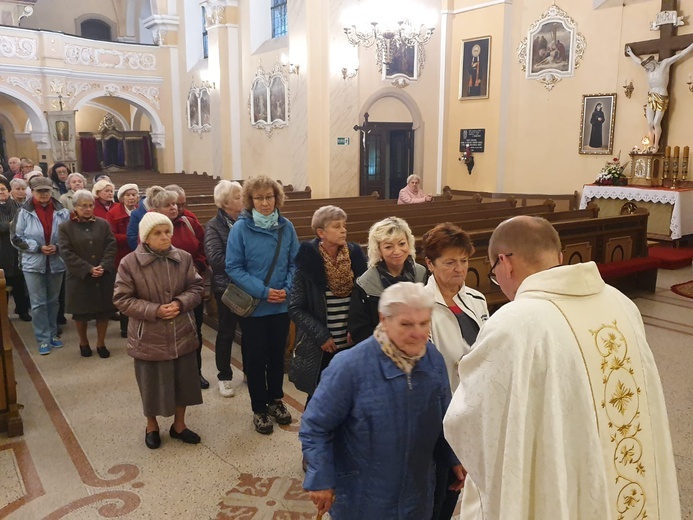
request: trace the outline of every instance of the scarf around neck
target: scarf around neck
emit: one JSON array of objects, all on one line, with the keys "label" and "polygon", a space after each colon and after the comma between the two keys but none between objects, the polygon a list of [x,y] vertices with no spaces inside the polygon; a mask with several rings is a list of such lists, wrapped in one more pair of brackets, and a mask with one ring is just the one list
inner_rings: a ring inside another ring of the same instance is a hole
[{"label": "scarf around neck", "polygon": [[253,208],[252,213],[253,220],[255,224],[262,229],[268,230],[269,229],[277,224],[279,215],[277,210],[275,209],[271,214],[266,216],[254,209]]},{"label": "scarf around neck", "polygon": [[379,323],[374,332],[374,339],[380,344],[382,352],[390,359],[394,362],[396,366],[406,374],[409,375],[420,359],[422,359],[425,355],[427,351],[425,347],[421,353],[414,356],[409,356],[402,351],[393,344]]},{"label": "scarf around neck", "polygon": [[96,221],[96,217],[92,215],[92,216],[87,218],[81,217],[78,215],[76,211],[72,211],[70,214],[70,220],[74,222],[81,223],[90,222],[94,222]]},{"label": "scarf around neck", "polygon": [[337,297],[346,297],[350,295],[353,289],[354,277],[351,265],[351,261],[347,245],[341,246],[338,250],[336,260],[333,261],[329,254],[320,242],[318,249],[323,259],[328,288]]}]

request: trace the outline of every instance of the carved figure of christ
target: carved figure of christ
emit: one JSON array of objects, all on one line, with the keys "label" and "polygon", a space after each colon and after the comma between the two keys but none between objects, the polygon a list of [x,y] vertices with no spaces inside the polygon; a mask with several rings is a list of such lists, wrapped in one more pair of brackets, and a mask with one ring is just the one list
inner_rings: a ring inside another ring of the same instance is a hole
[{"label": "carved figure of christ", "polygon": [[[693,52],[693,34],[678,36],[675,24],[660,25],[660,38],[627,44],[625,52],[633,61],[645,68],[648,78],[648,102],[646,106],[646,115],[648,123],[648,136],[655,151],[659,150],[666,142],[666,126],[668,115],[666,111],[668,106],[668,88],[671,65]],[[677,0],[662,0],[661,11],[677,11]],[[657,54],[659,61],[652,57],[642,61],[638,56]],[[677,55],[677,51],[683,51]]]}]

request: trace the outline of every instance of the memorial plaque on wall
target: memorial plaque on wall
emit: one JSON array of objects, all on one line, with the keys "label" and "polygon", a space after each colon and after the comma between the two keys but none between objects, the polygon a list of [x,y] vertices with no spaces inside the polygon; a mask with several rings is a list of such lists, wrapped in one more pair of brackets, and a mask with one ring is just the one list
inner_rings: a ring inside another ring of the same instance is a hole
[{"label": "memorial plaque on wall", "polygon": [[485,129],[460,129],[460,152],[464,152],[467,146],[469,146],[471,151],[474,152],[481,153],[485,151]]}]

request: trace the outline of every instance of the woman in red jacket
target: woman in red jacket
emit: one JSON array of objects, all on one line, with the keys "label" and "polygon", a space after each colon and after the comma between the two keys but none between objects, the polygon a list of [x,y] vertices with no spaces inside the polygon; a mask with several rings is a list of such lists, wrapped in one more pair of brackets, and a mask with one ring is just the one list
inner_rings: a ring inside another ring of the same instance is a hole
[{"label": "woman in red jacket", "polygon": [[[139,199],[139,187],[135,184],[124,184],[118,191],[118,198],[119,202],[113,205],[111,209],[107,212],[106,218],[116,239],[117,247],[117,252],[115,260],[115,268],[117,269],[121,261],[126,255],[132,251],[128,243],[126,234],[128,225],[130,220],[130,213],[137,208]],[[121,313],[120,320],[121,337],[127,338],[128,317]]]},{"label": "woman in red jacket", "polygon": [[108,213],[114,204],[114,194],[115,190],[114,186],[109,180],[102,179],[95,183],[92,189],[92,193],[95,197],[94,216],[106,219]]},{"label": "woman in red jacket", "polygon": [[[148,198],[152,210],[165,215],[172,221],[174,229],[172,240],[172,245],[191,254],[196,270],[203,279],[205,275],[207,266],[206,257],[204,251],[204,230],[192,213],[184,212],[183,207],[179,208],[179,201],[180,195],[175,191],[160,188],[152,187]],[[198,341],[197,357],[201,388],[205,389],[209,388],[209,383],[203,376],[201,370],[202,324],[203,320],[204,302],[201,302],[194,310],[195,319],[197,327]]]}]

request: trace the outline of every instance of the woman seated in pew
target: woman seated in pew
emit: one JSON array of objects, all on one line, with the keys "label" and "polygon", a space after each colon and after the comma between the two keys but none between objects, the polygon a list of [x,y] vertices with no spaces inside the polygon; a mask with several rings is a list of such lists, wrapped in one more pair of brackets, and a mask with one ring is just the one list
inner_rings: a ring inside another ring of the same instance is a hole
[{"label": "woman seated in pew", "polygon": [[433,196],[430,194],[425,194],[421,188],[421,181],[419,175],[413,174],[407,178],[407,185],[400,190],[399,196],[397,204],[413,204],[433,201]]},{"label": "woman seated in pew", "polygon": [[[437,225],[423,236],[423,247],[426,264],[431,275],[428,280],[426,288],[434,298],[436,303],[432,313],[431,326],[431,340],[444,358],[452,393],[460,383],[457,368],[459,360],[470,351],[482,326],[489,316],[488,308],[485,298],[480,292],[465,286],[470,257],[474,252],[474,247],[468,234],[456,225],[446,222]],[[458,476],[451,466],[439,465],[436,468],[436,481],[433,520],[450,520],[454,511],[460,494],[459,490],[448,488],[458,482]]]},{"label": "woman seated in pew", "polygon": [[415,262],[415,239],[406,221],[397,217],[389,217],[374,224],[369,230],[368,247],[368,270],[357,279],[351,297],[348,321],[348,331],[354,344],[358,344],[372,335],[379,321],[378,305],[381,294],[388,287],[402,281],[424,283],[426,279],[426,269]]},{"label": "woman seated in pew", "polygon": [[289,316],[297,327],[297,338],[289,377],[299,391],[307,392],[309,401],[320,379],[320,375],[337,353],[353,345],[348,336],[347,323],[350,300],[354,287],[354,280],[367,270],[367,260],[360,246],[347,240],[346,213],[339,207],[328,205],[320,208],[313,214],[311,226],[317,237],[310,241],[303,242],[294,261],[297,266],[289,299]]}]

